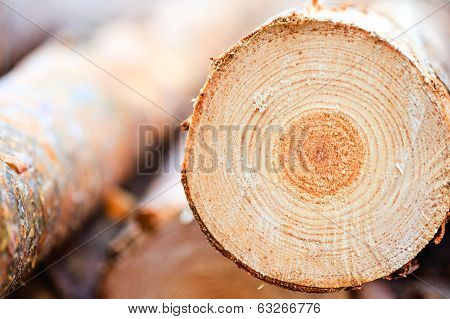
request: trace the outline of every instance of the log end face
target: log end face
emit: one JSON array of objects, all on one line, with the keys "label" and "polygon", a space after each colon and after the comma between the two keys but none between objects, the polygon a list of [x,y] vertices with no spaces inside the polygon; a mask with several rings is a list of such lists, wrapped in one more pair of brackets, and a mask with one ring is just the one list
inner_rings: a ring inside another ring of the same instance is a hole
[{"label": "log end face", "polygon": [[187,143],[183,175],[183,182],[187,196],[198,222],[212,244],[227,257],[260,279],[294,290],[321,291],[352,287],[389,275],[412,260],[434,236],[448,212],[448,197],[445,142],[449,136],[445,112],[449,104],[437,94],[420,70],[405,56],[385,41],[370,32],[349,25],[292,17],[280,18],[256,31],[218,60],[195,106]]}]

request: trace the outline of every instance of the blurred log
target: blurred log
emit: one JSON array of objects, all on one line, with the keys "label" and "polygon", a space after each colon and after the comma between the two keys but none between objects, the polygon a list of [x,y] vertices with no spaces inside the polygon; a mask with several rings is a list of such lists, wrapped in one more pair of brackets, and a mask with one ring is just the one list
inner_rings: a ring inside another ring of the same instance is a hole
[{"label": "blurred log", "polygon": [[[182,155],[181,144],[176,141],[177,135],[171,134],[168,143],[171,151],[167,152],[163,149],[158,149],[154,151],[162,156],[161,161],[165,168],[160,171],[160,176],[151,182],[150,186],[146,188],[144,196],[141,193],[142,184],[151,177],[141,180],[144,176],[135,176],[124,185],[126,189],[115,186],[107,186],[102,199],[101,214],[92,217],[80,231],[74,233],[64,247],[48,258],[44,263],[51,266],[46,272],[47,280],[55,290],[58,298],[93,298],[98,290],[99,280],[108,267],[108,263],[129,246],[142,232],[142,228],[149,230],[170,219],[186,205],[179,172]],[[30,288],[24,292],[20,290],[12,297],[19,298],[27,298],[27,293],[38,290]],[[34,286],[33,281],[29,285]],[[140,200],[136,199],[139,194]],[[59,262],[54,264],[55,259]]]},{"label": "blurred log", "polygon": [[[370,10],[363,12],[350,8],[325,9],[314,5],[299,13],[283,14],[249,35],[223,55],[213,61],[208,79],[197,99],[189,128],[183,175],[184,188],[194,215],[211,244],[227,257],[258,278],[289,289],[312,292],[327,292],[360,285],[391,274],[409,264],[446,224],[450,206],[448,181],[449,99],[448,90],[427,63],[428,47],[419,40],[428,34],[408,34],[396,23]],[[434,32],[447,32],[438,28]]]},{"label": "blurred log", "polygon": [[206,242],[202,233],[196,224],[192,222],[185,223],[176,218],[161,225],[153,232],[148,232],[143,234],[119,256],[106,276],[100,296],[104,298],[244,298],[315,298],[319,297],[332,298],[346,298],[347,292],[325,295],[309,295],[287,291],[277,287],[263,284],[259,281],[241,271],[234,265],[216,253]]},{"label": "blurred log", "polygon": [[37,7],[32,0],[2,0],[0,4],[0,75],[7,71],[24,56],[34,49],[49,36],[46,32],[57,33],[62,29],[70,29],[70,33],[79,35],[88,33],[98,24],[114,17],[121,16],[135,15],[139,12],[146,11],[151,11],[152,4],[145,3],[145,0],[133,0],[129,1],[117,0],[97,0],[94,5],[91,1],[85,0],[72,1],[68,0],[41,0]]},{"label": "blurred log", "polygon": [[64,44],[54,42],[48,43],[30,56],[13,71],[0,81],[0,203],[0,293],[7,293],[19,285],[36,264],[85,220],[96,204],[105,188],[122,180],[130,174],[135,166],[138,141],[136,139],[139,124],[146,123],[158,129],[152,133],[156,139],[163,126],[176,124],[183,115],[180,104],[169,98],[164,110],[145,97],[157,98],[163,93],[158,81],[154,80],[154,68],[144,67],[154,47],[149,32],[143,32],[139,24],[130,25],[125,23],[111,26],[99,31],[89,42]]},{"label": "blurred log", "polygon": [[[116,221],[103,214],[99,214],[88,220],[81,230],[73,235],[70,241],[61,249],[57,255],[53,255],[46,259],[45,265],[52,265],[45,273],[48,285],[55,288],[57,298],[93,298],[98,290],[98,283],[103,273],[108,260],[118,251],[122,250],[139,235],[139,229],[137,225],[128,220],[119,224],[114,224]],[[14,297],[22,298],[31,298],[25,294],[20,288]],[[26,287],[35,285],[34,280]],[[67,258],[60,260],[61,256],[65,256],[68,254]],[[53,262],[56,260],[60,261],[53,265]]]},{"label": "blurred log", "polygon": [[2,74],[9,70],[19,59],[36,47],[36,46],[44,41],[46,34],[40,30],[31,25],[20,17],[11,12],[0,3],[0,74]]}]

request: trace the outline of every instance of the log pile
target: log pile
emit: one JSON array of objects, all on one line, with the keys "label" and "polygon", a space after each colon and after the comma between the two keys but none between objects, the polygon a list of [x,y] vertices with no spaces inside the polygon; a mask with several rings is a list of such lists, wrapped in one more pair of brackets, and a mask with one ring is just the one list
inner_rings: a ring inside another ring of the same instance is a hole
[{"label": "log pile", "polygon": [[[0,80],[0,296],[43,298],[314,298],[442,297],[448,294],[446,251],[445,227],[450,215],[448,154],[450,97],[448,89],[448,31],[443,28],[449,9],[439,0],[425,2],[349,0],[350,4],[330,9],[316,0],[303,9],[291,9],[272,18],[215,59],[211,58],[286,5],[272,0],[262,2],[205,0],[201,9],[183,0],[154,2],[149,17],[102,26],[87,38],[59,36],[45,43]],[[168,143],[173,148],[152,167],[163,171],[157,179],[147,177],[138,160],[157,150],[163,153]],[[0,73],[44,38],[28,32],[22,53],[0,55]],[[208,60],[212,60],[207,80],[194,102],[193,114],[189,117],[191,101],[208,71]],[[49,18],[49,25],[59,25],[71,12]],[[174,144],[176,125],[189,132]],[[149,141],[138,134],[149,133],[159,149],[143,144]],[[0,33],[0,49],[14,43]],[[126,190],[117,186],[126,180]],[[152,180],[144,195],[141,190]],[[142,132],[143,123],[151,132]]]}]

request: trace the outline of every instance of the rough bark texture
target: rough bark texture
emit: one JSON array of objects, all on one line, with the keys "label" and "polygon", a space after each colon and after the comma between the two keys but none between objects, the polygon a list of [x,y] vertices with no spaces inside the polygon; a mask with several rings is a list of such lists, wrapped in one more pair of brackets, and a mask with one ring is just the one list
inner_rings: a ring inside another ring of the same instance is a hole
[{"label": "rough bark texture", "polygon": [[[190,124],[182,180],[189,203],[200,226],[210,242],[225,256],[258,278],[289,289],[311,292],[327,292],[362,284],[397,272],[403,276],[411,270],[411,261],[434,237],[447,217],[449,206],[448,172],[449,108],[449,93],[427,62],[427,47],[410,34],[402,34],[402,26],[370,10],[363,12],[349,8],[329,10],[315,6],[298,13],[282,15],[246,37],[224,55],[214,60],[208,80],[197,99]],[[268,133],[269,124],[280,128],[267,142],[270,148],[262,150],[256,139],[259,133]],[[228,130],[216,138],[203,129],[221,126]],[[243,171],[243,165],[260,168],[255,172]],[[205,157],[207,164],[217,165],[213,171],[205,169]],[[215,157],[211,158],[209,150],[216,150]],[[256,153],[256,159],[244,156]]]},{"label": "rough bark texture", "polygon": [[136,162],[136,154],[138,125],[145,123],[159,127],[177,122],[180,103],[166,103],[164,112],[144,97],[159,98],[155,92],[162,88],[159,81],[153,81],[149,84],[148,79],[154,78],[154,68],[143,68],[152,52],[152,37],[139,26],[123,23],[101,29],[89,42],[69,44],[74,50],[54,41],[46,44],[0,81],[0,248],[0,293],[5,293],[16,287],[35,266],[37,262],[81,224],[96,205],[105,187],[123,180],[132,170]]}]

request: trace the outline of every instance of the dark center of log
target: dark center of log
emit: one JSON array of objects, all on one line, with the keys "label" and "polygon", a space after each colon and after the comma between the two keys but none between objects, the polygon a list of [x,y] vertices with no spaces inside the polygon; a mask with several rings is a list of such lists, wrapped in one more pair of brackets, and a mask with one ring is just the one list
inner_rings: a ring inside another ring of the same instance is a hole
[{"label": "dark center of log", "polygon": [[349,186],[357,179],[364,161],[365,148],[361,138],[355,126],[346,114],[321,110],[302,115],[291,124],[283,135],[280,146],[279,158],[284,177],[301,192],[317,197],[322,197],[326,195],[334,195],[344,188]]}]

